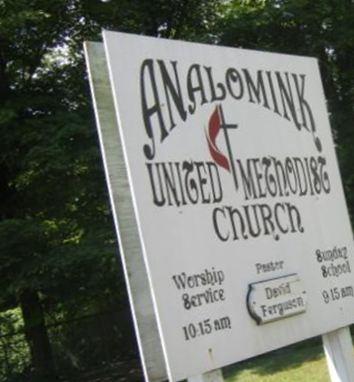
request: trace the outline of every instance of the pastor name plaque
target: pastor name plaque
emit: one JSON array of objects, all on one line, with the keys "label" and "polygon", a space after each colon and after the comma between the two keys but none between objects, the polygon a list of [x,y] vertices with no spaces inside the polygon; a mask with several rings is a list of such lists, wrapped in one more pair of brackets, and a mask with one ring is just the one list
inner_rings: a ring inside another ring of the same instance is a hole
[{"label": "pastor name plaque", "polygon": [[303,313],[306,311],[307,299],[306,292],[300,278],[296,273],[289,275],[268,280],[256,282],[250,284],[247,299],[247,307],[252,318],[260,325],[289,317]]}]

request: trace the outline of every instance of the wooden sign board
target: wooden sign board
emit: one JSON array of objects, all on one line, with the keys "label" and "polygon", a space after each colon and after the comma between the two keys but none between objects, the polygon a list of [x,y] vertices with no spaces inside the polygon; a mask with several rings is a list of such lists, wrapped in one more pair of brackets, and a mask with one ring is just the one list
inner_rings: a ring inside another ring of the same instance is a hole
[{"label": "wooden sign board", "polygon": [[[99,124],[103,153],[115,217],[119,230],[122,252],[147,379],[158,380],[166,374],[171,381],[176,381],[233,363],[295,342],[349,325],[354,321],[354,259],[353,240],[334,149],[317,61],[311,58],[203,45],[109,32],[103,32],[105,57],[101,57],[102,70],[109,70],[110,83],[106,78],[105,90],[111,86],[118,127],[113,124],[102,133],[102,123]],[[104,118],[104,107],[100,109],[99,85],[90,65],[91,78],[98,120]],[[120,199],[133,227],[133,235],[121,214]],[[255,303],[254,312],[247,303],[247,295]],[[129,189],[119,186],[120,178]],[[128,233],[133,243],[126,239]],[[128,198],[129,208],[124,207]]]}]

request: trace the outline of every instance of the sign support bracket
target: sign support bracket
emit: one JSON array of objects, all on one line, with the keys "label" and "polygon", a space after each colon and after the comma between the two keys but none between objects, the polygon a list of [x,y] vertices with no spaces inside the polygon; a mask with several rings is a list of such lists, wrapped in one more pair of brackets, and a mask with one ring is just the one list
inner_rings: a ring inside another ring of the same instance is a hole
[{"label": "sign support bracket", "polygon": [[[119,238],[120,249],[124,258],[123,266],[128,289],[129,298],[133,309],[133,319],[139,347],[145,379],[149,382],[160,382],[166,379],[167,375],[161,342],[153,308],[153,301],[145,263],[143,259],[142,248],[139,238],[138,229],[129,188],[127,172],[124,163],[122,147],[114,106],[104,48],[102,43],[86,42],[84,47],[90,80],[101,149],[103,153],[105,171],[117,234]],[[119,210],[119,214],[115,212]]]},{"label": "sign support bracket", "polygon": [[332,382],[354,382],[354,363],[352,343],[349,327],[345,327],[322,335],[323,346],[325,353],[330,376]]},{"label": "sign support bracket", "polygon": [[221,369],[215,369],[215,370],[205,373],[195,376],[187,378],[187,382],[223,382],[225,381],[223,377]]}]

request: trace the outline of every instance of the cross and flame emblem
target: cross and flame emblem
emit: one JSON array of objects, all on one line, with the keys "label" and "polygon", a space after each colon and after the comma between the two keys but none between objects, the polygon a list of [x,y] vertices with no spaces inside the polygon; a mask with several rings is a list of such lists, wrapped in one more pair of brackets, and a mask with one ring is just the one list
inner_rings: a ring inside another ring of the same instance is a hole
[{"label": "cross and flame emblem", "polygon": [[[235,129],[239,126],[235,124],[229,124],[225,123],[224,113],[221,105],[217,105],[214,110],[209,119],[208,128],[206,132],[206,137],[208,144],[208,146],[211,156],[217,165],[232,173],[233,178],[236,191],[238,190],[238,183],[236,171],[234,158],[229,136],[228,129]],[[221,129],[224,134],[225,144],[226,142],[227,156],[218,148],[216,140],[220,132]]]}]

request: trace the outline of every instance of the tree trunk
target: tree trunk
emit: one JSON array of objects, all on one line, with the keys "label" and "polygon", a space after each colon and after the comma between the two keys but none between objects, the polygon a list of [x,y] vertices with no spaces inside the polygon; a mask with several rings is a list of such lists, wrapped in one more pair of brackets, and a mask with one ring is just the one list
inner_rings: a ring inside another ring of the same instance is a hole
[{"label": "tree trunk", "polygon": [[26,339],[30,349],[32,367],[35,374],[42,377],[54,376],[54,367],[52,353],[44,318],[44,314],[37,291],[25,290],[20,297],[20,302],[24,323]]}]

